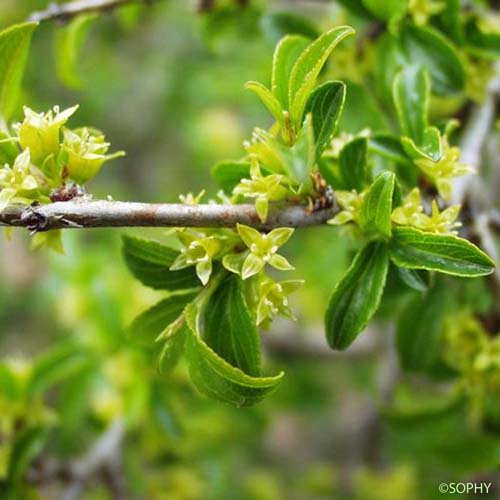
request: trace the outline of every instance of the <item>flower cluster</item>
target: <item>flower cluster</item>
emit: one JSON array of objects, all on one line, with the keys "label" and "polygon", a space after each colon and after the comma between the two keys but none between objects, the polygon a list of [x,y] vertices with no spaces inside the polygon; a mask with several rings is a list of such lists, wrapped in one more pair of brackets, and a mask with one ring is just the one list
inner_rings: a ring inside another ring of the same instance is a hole
[{"label": "flower cluster", "polygon": [[110,155],[106,154],[110,146],[101,133],[95,129],[83,128],[72,130],[66,127],[67,122],[77,110],[78,105],[61,111],[57,106],[45,113],[38,113],[27,107],[24,108],[24,120],[13,127],[15,135],[6,139],[9,143],[17,143],[19,147],[17,156],[13,154],[11,164],[4,165],[0,170],[0,210],[4,210],[9,203],[48,203],[52,191],[62,188],[68,181],[82,185],[97,174],[105,162],[125,154],[121,152]]}]

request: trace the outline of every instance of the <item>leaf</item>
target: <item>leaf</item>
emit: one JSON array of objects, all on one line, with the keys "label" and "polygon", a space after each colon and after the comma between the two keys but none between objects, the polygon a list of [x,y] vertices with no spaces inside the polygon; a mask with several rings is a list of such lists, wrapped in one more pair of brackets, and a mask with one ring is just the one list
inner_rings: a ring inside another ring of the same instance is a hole
[{"label": "leaf", "polygon": [[389,259],[386,245],[381,242],[371,242],[366,245],[356,256],[347,272],[335,288],[329,302],[325,317],[326,338],[331,348],[341,350],[346,349],[366,326],[378,308],[380,303],[387,276]]},{"label": "leaf", "polygon": [[429,74],[431,81],[431,89],[433,93],[440,95],[445,95],[457,93],[463,90],[465,83],[465,70],[459,55],[451,42],[438,32],[430,27],[418,27],[410,25],[406,25],[401,31],[400,39],[403,50],[409,64],[417,64],[425,67]]},{"label": "leaf", "polygon": [[319,34],[315,26],[304,17],[293,14],[289,12],[277,12],[262,16],[261,21],[261,27],[266,36],[271,42],[276,43],[284,36],[294,34],[301,35],[314,40]]},{"label": "leaf", "polygon": [[312,122],[315,140],[315,155],[317,160],[320,158],[322,153],[326,149],[337,129],[341,113],[344,106],[346,91],[346,87],[344,83],[337,81],[329,81],[318,87],[313,91],[307,103],[305,113],[306,115],[312,113]]},{"label": "leaf", "polygon": [[67,24],[59,28],[55,35],[55,44],[56,68],[58,76],[63,84],[73,89],[80,89],[82,86],[82,80],[78,73],[77,67],[80,57],[80,51],[91,23],[91,21],[97,18],[96,14],[84,14],[75,17]]},{"label": "leaf", "polygon": [[428,284],[421,275],[425,271],[419,271],[411,269],[399,267],[396,267],[398,275],[402,282],[406,284],[409,287],[417,291],[422,292],[426,292],[428,288]]},{"label": "leaf", "polygon": [[148,346],[152,346],[160,334],[174,321],[180,316],[187,305],[197,296],[197,292],[192,293],[178,294],[172,295],[160,301],[136,317],[131,324],[128,329],[133,341],[139,345]]},{"label": "leaf", "polygon": [[390,247],[391,258],[396,265],[412,269],[422,269],[465,277],[473,277],[489,275],[494,271],[495,264],[490,257],[477,247],[468,241],[453,235],[448,235],[428,233],[409,227],[399,227],[393,229],[393,236]]},{"label": "leaf", "polygon": [[125,235],[122,236],[123,246],[123,253],[125,261],[132,274],[146,286],[156,289],[172,290],[196,288],[201,285],[192,266],[178,271],[169,271],[170,267],[178,255],[177,251],[155,241],[142,239],[135,237]]},{"label": "leaf", "polygon": [[14,442],[10,456],[8,472],[9,483],[17,483],[22,481],[24,473],[31,462],[41,451],[48,437],[48,429],[45,427],[38,426],[25,429],[19,433]]},{"label": "leaf", "polygon": [[258,82],[254,81],[250,81],[245,84],[245,88],[252,91],[258,95],[261,100],[267,108],[278,123],[283,124],[284,118],[282,108],[280,103],[272,93],[272,92],[263,85]]},{"label": "leaf", "polygon": [[190,376],[199,391],[209,397],[238,406],[250,406],[260,401],[266,396],[275,390],[283,377],[283,372],[273,377],[252,377],[225,361],[202,340],[196,324],[196,308],[191,305],[187,307],[186,315],[188,327],[186,347],[189,365]]},{"label": "leaf", "polygon": [[380,20],[388,21],[400,19],[406,13],[408,0],[386,0],[382,1],[378,0],[363,0],[364,6]]},{"label": "leaf", "polygon": [[288,35],[281,39],[274,52],[272,71],[272,91],[284,110],[289,110],[289,87],[290,75],[293,67],[298,58],[310,42],[307,38],[297,35]]},{"label": "leaf", "polygon": [[414,140],[417,145],[422,144],[424,136],[424,131],[427,126],[427,121],[430,93],[430,85],[427,70],[423,67],[414,65],[405,67],[396,77],[394,81],[393,92],[394,101],[403,135],[408,136]]},{"label": "leaf", "polygon": [[12,26],[0,32],[0,115],[5,119],[9,119],[17,106],[19,97],[22,79],[27,60],[32,34],[38,23],[25,23]]},{"label": "leaf", "polygon": [[245,300],[243,292],[242,282],[238,275],[231,274],[221,284],[209,299],[204,314],[203,339],[209,347],[230,364],[240,369],[247,374],[253,376],[260,376],[262,372],[261,350],[260,337]]},{"label": "leaf", "polygon": [[290,114],[296,130],[299,130],[302,124],[302,120],[305,107],[310,95],[316,84],[317,78],[326,61],[335,47],[340,42],[346,37],[354,33],[353,28],[346,26],[340,26],[325,33],[318,38],[307,47],[301,54],[294,65],[290,75],[289,92]]},{"label": "leaf", "polygon": [[251,166],[250,162],[245,161],[227,160],[216,163],[212,168],[211,173],[213,177],[226,193],[231,193],[235,186],[244,178],[250,178],[250,170]]},{"label": "leaf", "polygon": [[439,286],[435,286],[423,295],[416,295],[401,312],[397,326],[396,335],[396,345],[401,365],[405,371],[427,371],[436,366],[440,356],[443,326],[447,305],[446,290]]},{"label": "leaf", "polygon": [[367,138],[357,138],[345,145],[341,151],[339,157],[339,168],[341,177],[344,181],[345,189],[351,190],[356,189],[361,191],[366,184],[368,176],[367,167]]},{"label": "leaf", "polygon": [[368,146],[369,150],[397,163],[405,165],[409,163],[410,161],[400,141],[399,137],[389,134],[374,134],[369,139]]},{"label": "leaf", "polygon": [[476,20],[470,20],[465,27],[465,40],[467,51],[477,56],[489,59],[496,60],[500,57],[500,34],[495,32],[487,33],[483,32],[478,25]]},{"label": "leaf", "polygon": [[395,185],[395,174],[391,172],[387,171],[379,175],[372,184],[363,202],[360,213],[360,224],[364,230],[373,228],[386,236],[391,236],[391,222],[392,204]]},{"label": "leaf", "polygon": [[314,134],[311,116],[308,115],[301,130],[300,131],[296,142],[291,148],[287,148],[286,152],[289,169],[294,178],[301,183],[303,183],[310,179],[309,174],[311,173],[315,163],[315,147]]},{"label": "leaf", "polygon": [[13,165],[16,158],[19,154],[19,149],[17,145],[17,140],[10,137],[4,132],[0,130],[0,166],[4,166],[6,164]]},{"label": "leaf", "polygon": [[88,354],[76,345],[67,345],[58,348],[38,359],[33,365],[27,385],[27,393],[31,396],[42,393],[58,382],[78,372],[88,364],[90,359]]},{"label": "leaf", "polygon": [[357,16],[361,18],[370,19],[374,18],[373,14],[365,7],[362,0],[337,0],[337,4],[338,3],[343,6],[343,7]]}]

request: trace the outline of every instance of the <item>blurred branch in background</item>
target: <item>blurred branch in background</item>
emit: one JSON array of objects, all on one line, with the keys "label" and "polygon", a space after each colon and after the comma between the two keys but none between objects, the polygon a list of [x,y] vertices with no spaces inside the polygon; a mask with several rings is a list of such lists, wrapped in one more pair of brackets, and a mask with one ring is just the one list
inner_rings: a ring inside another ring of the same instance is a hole
[{"label": "blurred branch in background", "polygon": [[80,14],[94,12],[104,12],[109,11],[121,6],[136,3],[152,4],[154,0],[78,0],[60,5],[56,3],[51,3],[46,10],[35,12],[30,16],[28,20],[34,22],[39,22],[51,20],[56,20],[65,21]]},{"label": "blurred branch in background", "polygon": [[206,204],[194,205],[172,204],[154,204],[134,202],[104,201],[82,201],[59,202],[38,206],[16,206],[10,207],[0,214],[0,224],[11,226],[25,227],[35,232],[64,228],[124,227],[234,227],[238,223],[265,230],[277,227],[303,227],[324,224],[336,214],[336,208],[326,209],[310,213],[305,207],[290,205],[270,208],[266,223],[261,222],[253,205],[226,205]]}]

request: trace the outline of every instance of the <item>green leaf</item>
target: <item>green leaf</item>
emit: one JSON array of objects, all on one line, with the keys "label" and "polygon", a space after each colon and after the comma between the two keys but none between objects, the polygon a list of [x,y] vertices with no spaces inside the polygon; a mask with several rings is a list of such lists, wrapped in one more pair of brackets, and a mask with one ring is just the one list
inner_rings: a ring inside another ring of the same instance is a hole
[{"label": "green leaf", "polygon": [[335,288],[329,302],[325,317],[325,324],[327,340],[331,348],[341,350],[346,349],[366,326],[378,308],[380,303],[387,276],[389,259],[386,245],[381,242],[371,242],[366,245],[356,256],[347,272]]},{"label": "green leaf", "polygon": [[406,284],[408,287],[420,292],[426,292],[428,288],[428,284],[425,279],[420,275],[426,271],[419,271],[411,269],[400,267],[396,267],[398,275],[402,282]]},{"label": "green leaf", "polygon": [[392,204],[395,185],[395,174],[391,172],[387,171],[380,174],[375,180],[371,186],[363,202],[360,213],[360,225],[365,230],[375,229],[386,236],[391,236],[391,222]]},{"label": "green leaf", "polygon": [[250,81],[245,84],[245,88],[252,91],[259,96],[261,100],[278,123],[283,124],[284,117],[282,108],[280,103],[269,89],[260,83],[255,81]]},{"label": "green leaf", "polygon": [[483,32],[478,25],[476,20],[471,20],[466,24],[465,33],[467,51],[480,57],[496,60],[500,57],[500,34],[492,32],[488,33]]},{"label": "green leaf", "polygon": [[45,427],[38,426],[25,429],[18,434],[14,442],[9,461],[8,476],[10,483],[17,483],[23,480],[23,475],[33,459],[40,453],[48,437],[48,429]]},{"label": "green leaf", "polygon": [[430,85],[427,70],[423,67],[414,65],[405,67],[396,77],[394,81],[393,92],[394,101],[403,135],[408,136],[414,140],[417,145],[422,144],[424,136],[424,131],[427,126],[427,121],[430,93]]},{"label": "green leaf", "polygon": [[132,274],[146,286],[156,289],[172,290],[196,288],[201,285],[192,266],[178,271],[169,271],[170,267],[178,255],[177,251],[155,241],[142,239],[135,237],[125,235],[122,237],[123,245],[123,253],[125,261]]},{"label": "green leaf", "polygon": [[402,29],[400,38],[402,47],[404,51],[409,64],[415,64],[423,66],[427,69],[431,80],[431,89],[433,93],[440,95],[445,95],[457,93],[463,90],[465,83],[465,70],[459,55],[457,51],[448,39],[435,30],[429,27],[419,27],[407,25]]},{"label": "green leaf", "polygon": [[339,157],[339,166],[340,174],[346,189],[351,190],[356,189],[361,191],[366,184],[368,179],[367,162],[367,138],[357,138],[345,145],[341,151]]},{"label": "green leaf", "polygon": [[157,338],[167,327],[180,316],[187,305],[197,296],[197,292],[181,294],[172,295],[160,301],[136,317],[131,324],[128,329],[133,341],[139,345],[150,346],[154,345]]},{"label": "green leaf", "polygon": [[21,84],[28,55],[32,34],[38,23],[26,23],[10,27],[0,32],[0,115],[5,119],[9,119],[17,107]]},{"label": "green leaf", "polygon": [[386,0],[382,1],[378,0],[363,0],[364,6],[380,20],[388,21],[400,19],[406,13],[408,1],[406,0]]},{"label": "green leaf", "polygon": [[337,129],[340,116],[345,103],[346,88],[344,83],[337,81],[329,81],[318,87],[313,91],[307,103],[306,107],[305,114],[311,113],[315,140],[316,159],[320,158],[322,153],[326,149]]},{"label": "green leaf", "polygon": [[283,372],[274,377],[252,377],[225,361],[202,340],[197,327],[196,308],[190,304],[187,309],[186,314],[188,327],[187,332],[187,342],[186,347],[189,365],[190,376],[199,391],[209,397],[238,406],[250,406],[260,401],[266,396],[275,390],[283,377]]},{"label": "green leaf", "polygon": [[369,138],[368,146],[369,150],[379,155],[396,163],[405,165],[409,163],[410,161],[400,141],[399,137],[389,134],[375,134]]},{"label": "green leaf", "polygon": [[281,39],[276,47],[273,58],[272,75],[272,91],[284,110],[289,110],[289,84],[291,72],[294,65],[300,55],[308,45],[310,41],[302,36],[294,35],[288,35]]},{"label": "green leaf", "polygon": [[261,347],[260,337],[245,300],[243,290],[242,282],[239,276],[231,274],[222,282],[210,298],[207,304],[204,314],[203,341],[228,363],[240,369],[247,374],[253,376],[260,376],[262,372]]},{"label": "green leaf", "polygon": [[244,178],[250,178],[250,170],[251,166],[250,162],[244,161],[228,160],[224,160],[215,164],[212,168],[211,173],[213,177],[226,193],[231,193],[235,186]]},{"label": "green leaf", "polygon": [[351,12],[355,15],[361,18],[370,19],[374,18],[373,14],[365,7],[362,0],[337,0],[337,3],[341,5],[346,9]]},{"label": "green leaf", "polygon": [[39,358],[33,365],[27,385],[27,393],[30,395],[41,394],[53,385],[70,376],[78,372],[88,364],[90,359],[87,353],[78,346],[72,345],[66,345],[58,348]]},{"label": "green leaf", "polygon": [[422,269],[465,277],[473,277],[489,275],[494,271],[495,264],[490,257],[477,247],[468,241],[453,235],[447,235],[428,233],[409,227],[399,227],[393,229],[393,237],[390,248],[391,259],[399,266],[414,269]]},{"label": "green leaf", "polygon": [[309,174],[311,173],[315,163],[315,145],[314,134],[311,115],[308,115],[301,130],[300,131],[296,142],[291,148],[287,148],[286,153],[289,169],[294,178],[301,183],[303,183],[309,180]]},{"label": "green leaf", "polygon": [[333,29],[323,34],[308,46],[301,54],[294,65],[290,75],[289,92],[290,112],[292,120],[296,130],[300,129],[304,111],[307,101],[316,84],[317,78],[322,68],[336,45],[346,37],[354,33],[353,28],[346,26],[342,26]]},{"label": "green leaf", "polygon": [[276,43],[285,36],[295,34],[304,36],[311,39],[315,39],[319,34],[315,26],[303,16],[296,15],[289,12],[278,12],[266,15],[261,18],[261,27],[266,36],[274,43]]},{"label": "green leaf", "polygon": [[401,312],[397,326],[396,335],[396,344],[401,365],[405,371],[427,371],[436,366],[440,356],[443,327],[447,304],[446,290],[439,286],[435,286],[423,295],[416,295]]},{"label": "green leaf", "polygon": [[98,16],[95,14],[84,14],[75,17],[67,24],[59,28],[55,35],[55,44],[56,68],[58,76],[63,84],[73,89],[80,89],[83,83],[82,79],[78,73],[77,66],[80,59],[80,51],[91,23]]}]

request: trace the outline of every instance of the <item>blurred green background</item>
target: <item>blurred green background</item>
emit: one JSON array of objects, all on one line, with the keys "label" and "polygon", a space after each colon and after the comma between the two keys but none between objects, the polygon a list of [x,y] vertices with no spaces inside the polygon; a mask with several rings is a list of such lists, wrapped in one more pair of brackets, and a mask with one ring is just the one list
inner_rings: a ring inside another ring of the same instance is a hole
[{"label": "blurred green background", "polygon": [[[388,371],[397,369],[390,348],[391,330],[383,320],[369,330],[358,348],[344,354],[329,353],[323,337],[322,317],[330,291],[347,266],[352,244],[334,228],[304,229],[286,249],[306,286],[293,297],[298,323],[276,322],[271,333],[263,333],[269,373],[284,370],[287,376],[277,392],[255,408],[235,409],[199,396],[192,387],[183,364],[169,375],[156,373],[156,346],[141,346],[127,336],[126,327],[133,317],[161,295],[143,287],[127,273],[121,258],[120,230],[67,231],[64,235],[65,255],[29,252],[29,236],[16,230],[9,241],[1,236],[0,283],[0,356],[21,372],[31,362],[55,351],[69,359],[66,372],[44,399],[54,420],[46,455],[73,459],[83,454],[108,425],[119,419],[127,427],[119,464],[133,498],[188,500],[194,499],[241,500],[319,499],[401,500],[442,498],[437,488],[439,482],[467,480],[491,469],[480,461],[491,443],[469,435],[470,455],[449,453],[463,435],[460,408],[451,407],[457,418],[427,422],[417,419],[401,422],[379,412]],[[108,165],[87,188],[96,197],[155,202],[175,202],[179,193],[218,192],[209,172],[215,161],[242,155],[242,144],[256,124],[267,128],[272,122],[254,95],[242,89],[248,79],[268,82],[276,34],[263,28],[270,13],[284,11],[306,16],[318,31],[346,22],[338,5],[332,2],[261,1],[238,7],[232,2],[216,13],[197,13],[196,2],[164,0],[147,7],[126,7],[92,21],[76,64],[82,87],[75,91],[60,82],[54,48],[64,27],[56,23],[44,23],[35,32],[22,101],[38,111],[81,104],[71,125],[91,125],[103,130],[115,150],[126,150],[127,156]],[[0,27],[25,20],[30,13],[47,5],[45,0],[1,0]],[[369,95],[357,88],[360,105],[345,116],[344,130],[359,132],[361,120],[375,128],[385,127],[371,113]],[[68,485],[63,479],[39,484],[45,498],[63,498]],[[94,481],[87,485],[83,498],[95,499],[114,498],[104,484]],[[164,229],[139,232],[162,240],[168,238]]]}]

